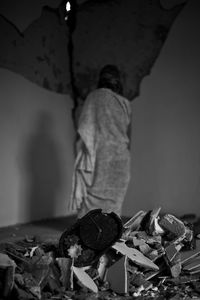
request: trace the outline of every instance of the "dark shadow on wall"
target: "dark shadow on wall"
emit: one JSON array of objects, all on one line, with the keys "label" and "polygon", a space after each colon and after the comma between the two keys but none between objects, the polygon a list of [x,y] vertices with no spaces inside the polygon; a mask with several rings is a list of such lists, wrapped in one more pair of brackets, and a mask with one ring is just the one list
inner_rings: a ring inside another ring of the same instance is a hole
[{"label": "dark shadow on wall", "polygon": [[49,218],[54,216],[57,198],[57,196],[62,186],[62,172],[61,159],[59,155],[59,149],[54,136],[53,129],[54,124],[51,116],[46,112],[41,112],[36,121],[35,129],[33,134],[28,142],[28,145],[26,149],[26,172],[28,176],[28,187],[27,200],[29,204],[29,220],[38,220],[44,218]]}]

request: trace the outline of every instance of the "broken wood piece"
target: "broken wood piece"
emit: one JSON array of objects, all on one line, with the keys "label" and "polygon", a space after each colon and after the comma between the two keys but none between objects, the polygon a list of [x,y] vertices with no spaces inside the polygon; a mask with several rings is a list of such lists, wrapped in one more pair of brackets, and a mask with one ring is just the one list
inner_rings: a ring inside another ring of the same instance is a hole
[{"label": "broken wood piece", "polygon": [[183,267],[183,270],[187,271],[191,271],[196,269],[199,268],[200,268],[200,260],[196,260],[192,261],[189,265],[188,263],[187,265]]},{"label": "broken wood piece", "polygon": [[98,293],[98,288],[97,286],[91,277],[85,272],[85,268],[80,268],[73,266],[72,267],[73,273],[74,273],[78,280],[81,284],[82,285],[86,287],[95,293]]},{"label": "broken wood piece", "polygon": [[181,259],[181,263],[183,267],[190,262],[195,258],[199,257],[200,255],[200,251],[197,252],[186,258],[182,260]]},{"label": "broken wood piece", "polygon": [[59,267],[61,275],[60,274],[60,279],[61,283],[65,290],[70,287],[71,272],[73,271],[71,270],[72,264],[72,259],[63,257],[58,257],[60,258],[56,258],[57,263]]},{"label": "broken wood piece", "polygon": [[147,281],[158,275],[160,272],[160,270],[156,271],[149,271],[144,274],[144,277]]},{"label": "broken wood piece", "polygon": [[139,239],[137,236],[133,236],[132,239],[130,239],[132,242],[134,247],[137,247],[141,245],[146,244],[146,243],[143,239]]},{"label": "broken wood piece", "polygon": [[109,268],[107,274],[107,278],[106,278],[109,283],[110,287],[113,291],[117,293],[124,294],[128,292],[128,282],[126,265],[127,261],[127,257],[125,256],[124,256],[113,265]]},{"label": "broken wood piece", "polygon": [[136,238],[138,237],[134,237],[131,239],[129,240],[132,241],[133,246],[141,251],[144,255],[148,256],[149,253],[152,252],[153,249],[142,239]]},{"label": "broken wood piece", "polygon": [[165,249],[165,253],[167,258],[169,262],[172,262],[177,254],[178,254],[182,247],[182,245],[181,244],[175,245],[174,243],[170,243]]},{"label": "broken wood piece", "polygon": [[137,232],[136,233],[136,237],[141,240],[144,240],[147,244],[151,245],[160,244],[162,243],[162,237],[159,235],[153,235],[155,236],[148,235],[146,231],[139,231]]},{"label": "broken wood piece", "polygon": [[42,289],[43,289],[46,284],[47,280],[48,282],[48,277],[50,273],[51,265],[53,262],[52,254],[50,253],[51,252],[47,253],[41,257],[39,256],[37,261],[35,262],[37,263],[33,263],[33,267],[31,273],[33,276],[38,286]]},{"label": "broken wood piece", "polygon": [[60,273],[57,267],[53,262],[49,267],[49,271],[45,281],[45,289],[47,289],[52,293],[58,293],[61,289],[60,277]]},{"label": "broken wood piece", "polygon": [[130,259],[135,263],[140,266],[147,268],[153,269],[155,270],[159,270],[159,267],[149,259],[142,254],[141,252],[136,249],[128,247],[125,243],[121,242],[117,242],[111,247],[122,254],[126,256]]},{"label": "broken wood piece", "polygon": [[139,226],[140,225],[143,218],[146,214],[146,212],[145,212],[141,210],[142,211],[137,212],[131,219],[126,222],[123,226],[125,229],[129,229],[131,231],[137,230]]},{"label": "broken wood piece", "polygon": [[179,250],[180,248],[181,250],[181,245],[176,245],[172,243],[166,248],[166,250],[164,258],[167,264],[170,271],[172,277],[174,278],[178,277],[181,273],[182,269],[181,260],[181,256]]},{"label": "broken wood piece", "polygon": [[0,291],[0,295],[1,293],[4,298],[8,297],[12,290],[14,285],[14,278],[16,266],[15,262],[11,259],[10,259],[8,255],[3,253],[0,253],[0,272],[2,269],[1,276],[4,278],[0,278],[0,280],[2,284],[2,291]]},{"label": "broken wood piece", "polygon": [[[199,274],[200,272],[200,268],[197,268],[194,270],[189,271],[190,276],[191,275]],[[198,276],[199,276],[200,275],[198,275]]]},{"label": "broken wood piece", "polygon": [[159,213],[161,209],[160,207],[155,209],[154,209],[148,212],[144,218],[143,219],[142,224],[143,222],[142,226],[146,232],[150,235],[154,235],[163,234],[164,232],[164,231],[160,226],[158,223]]}]

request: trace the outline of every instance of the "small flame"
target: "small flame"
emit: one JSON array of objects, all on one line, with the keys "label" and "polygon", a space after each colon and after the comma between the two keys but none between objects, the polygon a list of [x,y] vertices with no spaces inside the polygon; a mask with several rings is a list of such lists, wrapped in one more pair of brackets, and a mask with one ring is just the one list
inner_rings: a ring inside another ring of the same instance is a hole
[{"label": "small flame", "polygon": [[66,3],[66,10],[68,13],[71,9],[71,5],[69,1]]}]

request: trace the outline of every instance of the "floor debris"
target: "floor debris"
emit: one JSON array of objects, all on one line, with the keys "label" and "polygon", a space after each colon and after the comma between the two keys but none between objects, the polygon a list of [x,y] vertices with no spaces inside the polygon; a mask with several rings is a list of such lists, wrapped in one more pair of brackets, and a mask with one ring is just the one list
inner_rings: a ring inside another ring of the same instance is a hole
[{"label": "floor debris", "polygon": [[14,299],[19,300],[32,299],[36,300],[57,299],[108,299],[158,299],[200,299],[200,250],[188,256],[183,255],[187,249],[195,250],[195,236],[191,225],[186,217],[180,219],[170,214],[161,214],[161,209],[159,208],[148,212],[140,211],[123,225],[121,219],[112,214],[105,214],[98,210],[93,211],[82,220],[77,222],[65,231],[57,241],[42,241],[32,236],[13,242],[0,243],[0,299]]}]

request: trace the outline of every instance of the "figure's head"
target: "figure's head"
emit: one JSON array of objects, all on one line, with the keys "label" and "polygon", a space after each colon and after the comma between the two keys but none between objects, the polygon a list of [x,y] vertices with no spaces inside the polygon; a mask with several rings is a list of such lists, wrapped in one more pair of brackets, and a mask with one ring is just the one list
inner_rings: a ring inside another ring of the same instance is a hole
[{"label": "figure's head", "polygon": [[108,88],[119,94],[122,94],[123,92],[123,88],[122,86],[120,73],[118,68],[114,65],[105,65],[101,70],[99,76],[98,88]]}]

